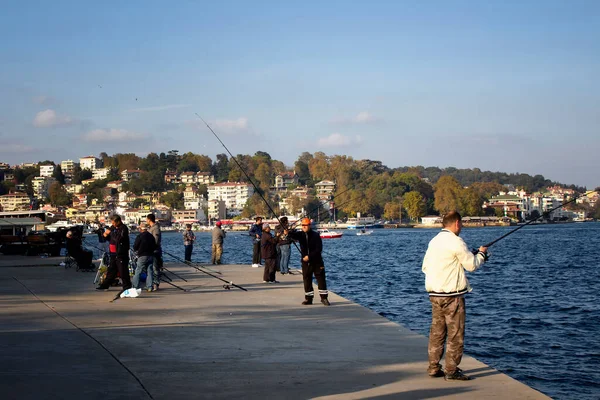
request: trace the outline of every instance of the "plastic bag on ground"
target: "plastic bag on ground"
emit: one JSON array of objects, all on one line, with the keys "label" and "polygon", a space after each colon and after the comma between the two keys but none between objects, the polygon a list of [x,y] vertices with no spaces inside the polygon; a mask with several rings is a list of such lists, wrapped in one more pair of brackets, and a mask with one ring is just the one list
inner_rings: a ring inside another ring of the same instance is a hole
[{"label": "plastic bag on ground", "polygon": [[131,289],[127,289],[120,294],[120,297],[123,298],[127,297],[132,298],[134,298],[140,296],[142,289],[129,288]]}]

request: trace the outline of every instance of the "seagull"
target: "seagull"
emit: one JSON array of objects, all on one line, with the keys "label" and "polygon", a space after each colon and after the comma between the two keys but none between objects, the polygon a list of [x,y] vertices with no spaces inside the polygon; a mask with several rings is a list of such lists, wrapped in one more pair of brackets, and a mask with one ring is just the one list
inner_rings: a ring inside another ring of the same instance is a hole
[{"label": "seagull", "polygon": [[97,86],[100,88],[102,88],[102,86],[100,85]]}]

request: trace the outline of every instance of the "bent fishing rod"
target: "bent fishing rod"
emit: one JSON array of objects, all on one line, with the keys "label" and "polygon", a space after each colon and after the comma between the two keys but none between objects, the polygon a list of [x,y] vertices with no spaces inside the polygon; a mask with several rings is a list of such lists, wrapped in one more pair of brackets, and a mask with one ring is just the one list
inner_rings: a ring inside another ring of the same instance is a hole
[{"label": "bent fishing rod", "polygon": [[194,265],[193,264],[193,263],[188,261],[184,261],[173,255],[163,250],[163,254],[164,253],[172,257],[197,270],[206,274],[223,282],[225,282],[225,285],[223,285],[223,288],[229,290],[232,286],[240,289],[244,291],[248,290],[244,288],[243,287],[233,283],[232,281],[228,281],[222,278],[204,270]]},{"label": "bent fishing rod", "polygon": [[490,247],[494,244],[512,234],[530,224],[540,219],[549,215],[554,211],[576,201],[578,199],[591,193],[595,193],[597,191],[589,191],[582,194],[551,209],[546,211],[536,218],[532,219],[526,223],[510,231],[496,239],[482,246],[485,247]]},{"label": "bent fishing rod", "polygon": [[[243,173],[255,189],[258,194],[267,206],[270,211],[276,218],[280,226],[284,226],[281,222],[280,217],[275,212],[269,203],[264,197],[261,192],[261,191],[241,165],[237,159],[230,151],[227,147],[206,121],[197,113],[195,114],[207,127],[221,144]],[[299,252],[301,252],[296,242],[292,241]]]}]

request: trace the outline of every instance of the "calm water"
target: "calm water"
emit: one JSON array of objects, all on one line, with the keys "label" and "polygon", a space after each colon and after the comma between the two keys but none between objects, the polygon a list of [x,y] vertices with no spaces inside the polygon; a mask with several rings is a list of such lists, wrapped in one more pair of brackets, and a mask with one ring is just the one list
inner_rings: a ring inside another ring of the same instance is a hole
[{"label": "calm water", "polygon": [[[600,303],[600,222],[546,226],[528,226],[499,242],[490,249],[491,259],[482,269],[468,276],[474,290],[467,298],[466,353],[523,382],[555,398],[564,399],[600,399]],[[421,263],[428,241],[439,231],[412,229],[387,230],[379,229],[369,236],[356,236],[354,231],[345,231],[344,238],[324,240],[324,252],[329,289],[376,312],[427,336],[430,320],[430,304],[424,289],[424,276],[421,271]],[[232,232],[226,239],[223,259],[225,263],[251,264],[251,243],[247,234]],[[477,247],[498,237],[513,228],[464,228],[462,236],[470,247]],[[210,258],[210,233],[197,233],[198,240],[194,250],[193,261],[206,263]],[[183,258],[183,247],[180,233],[163,233],[165,250]],[[299,257],[295,248],[292,253],[292,265],[299,268]]]}]

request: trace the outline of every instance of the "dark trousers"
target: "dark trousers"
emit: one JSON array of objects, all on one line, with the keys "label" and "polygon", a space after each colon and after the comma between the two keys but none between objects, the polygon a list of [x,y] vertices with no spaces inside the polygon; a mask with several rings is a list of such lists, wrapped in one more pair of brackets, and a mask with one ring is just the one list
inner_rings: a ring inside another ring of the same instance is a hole
[{"label": "dark trousers", "polygon": [[260,241],[256,241],[256,239],[254,240],[253,249],[253,256],[252,263],[255,264],[260,264],[261,262],[261,245]]},{"label": "dark trousers", "polygon": [[95,267],[92,263],[93,255],[92,251],[80,250],[82,251],[76,252],[73,256],[72,254],[73,257],[76,261],[79,269],[92,269]]},{"label": "dark trousers", "polygon": [[276,262],[277,262],[275,258],[271,258],[273,259],[265,259],[263,278],[264,281],[271,282],[275,281],[276,271]]},{"label": "dark trousers", "polygon": [[312,282],[313,274],[315,278],[316,278],[320,296],[322,299],[328,297],[328,293],[326,283],[325,267],[321,265],[319,266],[314,266],[309,263],[302,262],[302,269],[304,286],[305,294],[305,299],[312,301],[314,296],[314,292]]},{"label": "dark trousers", "polygon": [[107,269],[106,277],[101,286],[108,289],[117,278],[117,272],[122,280],[123,286],[123,290],[128,289],[132,287],[129,271],[129,257],[112,254],[110,256],[110,261],[109,265]]},{"label": "dark trousers", "polygon": [[465,301],[464,297],[438,297],[430,296],[430,301],[432,305],[432,320],[429,337],[428,350],[429,365],[428,370],[430,374],[442,368],[439,363],[444,352],[444,344],[446,344],[445,369],[445,374],[451,374],[455,372],[462,359],[464,344],[465,320],[466,315],[465,308]]},{"label": "dark trousers", "polygon": [[191,258],[193,249],[193,245],[184,245],[185,249],[185,261],[190,261],[191,263]]}]

